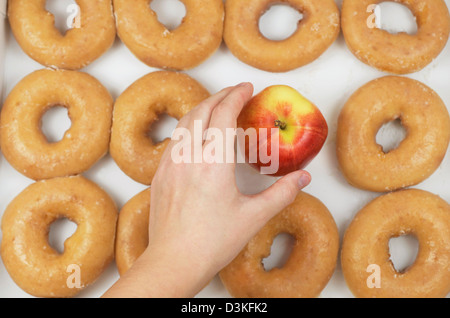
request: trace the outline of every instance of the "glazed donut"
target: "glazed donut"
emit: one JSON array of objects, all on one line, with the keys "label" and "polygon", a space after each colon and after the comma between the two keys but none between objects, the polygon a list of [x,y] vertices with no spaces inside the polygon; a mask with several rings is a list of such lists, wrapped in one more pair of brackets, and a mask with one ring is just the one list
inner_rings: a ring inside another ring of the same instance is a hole
[{"label": "glazed donut", "polygon": [[340,31],[339,9],[333,0],[286,0],[282,2],[290,5],[304,15],[296,32],[287,39],[280,41],[273,41],[264,37],[259,30],[259,19],[272,5],[281,2],[272,0],[227,0],[224,33],[224,39],[231,52],[241,61],[259,69],[271,72],[286,72],[313,62],[335,41]]},{"label": "glazed donut", "polygon": [[110,150],[111,155],[120,168],[129,176],[136,181],[147,185],[151,183],[160,161],[161,157],[171,139],[168,139],[155,145],[148,136],[151,124],[157,120],[159,115],[166,112],[170,116],[174,117],[179,120],[198,104],[209,96],[208,92],[196,81],[187,75],[181,73],[160,71],[148,74],[135,82],[117,99],[114,108],[113,123]]},{"label": "glazed donut", "polygon": [[[337,227],[333,218],[326,207],[316,198],[305,193],[300,193],[292,204],[271,220],[248,244],[235,260],[220,272],[220,277],[225,286],[233,297],[246,298],[304,298],[318,297],[327,284],[333,274],[336,265],[339,245],[339,236]],[[283,268],[265,271],[261,260],[269,256],[273,239],[280,233],[287,233],[293,236],[296,240],[291,256]]]},{"label": "glazed donut", "polygon": [[117,232],[115,248],[116,262],[120,275],[124,275],[134,263],[142,254],[148,246],[150,202],[151,194],[150,188],[141,192],[126,203],[120,211],[117,227]]},{"label": "glazed donut", "polygon": [[222,41],[224,12],[222,0],[180,0],[186,7],[186,14],[180,26],[171,32],[158,21],[157,15],[149,6],[150,0],[131,1],[127,0],[114,0],[114,7],[116,18],[118,34],[122,41],[136,57],[149,66],[166,69],[183,70],[194,68],[210,57],[219,47]]},{"label": "glazed donut", "polygon": [[[388,76],[373,81],[363,86],[352,95],[344,107],[339,117],[337,135],[337,155],[339,164],[343,173],[350,184],[361,189],[379,192],[387,192],[418,184],[430,176],[439,166],[445,156],[450,139],[450,119],[446,106],[437,94],[427,86],[415,80],[400,77]],[[395,150],[385,153],[382,147],[376,143],[376,135],[379,129],[385,124],[399,118],[407,132],[407,136]]]},{"label": "glazed donut", "polygon": [[111,0],[75,0],[79,7],[80,21],[80,26],[75,25],[63,36],[55,26],[55,17],[45,9],[46,1],[42,0],[31,1],[27,0],[8,0],[8,14],[11,27],[17,41],[22,48],[31,58],[48,67],[75,70],[83,68],[98,58],[110,48],[114,42],[116,33]]},{"label": "glazed donut", "polygon": [[[37,297],[72,297],[96,280],[113,259],[114,253],[114,243],[117,214],[116,206],[110,197],[94,183],[82,177],[78,176],[40,181],[29,186],[12,201],[5,210],[2,221],[2,229],[3,237],[1,245],[1,256],[6,269],[16,284],[26,292]],[[61,218],[67,218],[77,224],[77,231],[64,242],[64,251],[61,255],[49,245],[48,240],[49,228],[52,223]],[[75,273],[77,266],[79,270],[79,286],[73,287],[68,283],[76,283],[76,279],[71,280],[71,275]]]},{"label": "glazed donut", "polygon": [[[403,298],[445,297],[450,291],[450,206],[443,200],[437,196],[425,191],[413,189],[400,191],[381,196],[370,203],[357,214],[347,230],[344,237],[341,255],[342,270],[346,281],[350,289],[356,297]],[[414,235],[419,241],[419,250],[415,263],[403,272],[398,272],[390,259],[389,250],[389,239],[408,234]],[[371,265],[379,266],[380,284],[377,289],[368,284],[372,271],[367,268]]]},{"label": "glazed donut", "polygon": [[344,0],[342,8],[342,28],[345,40],[351,52],[361,61],[382,71],[398,74],[403,74],[415,72],[421,70],[440,54],[447,42],[450,34],[450,15],[444,0],[394,0],[409,8],[416,17],[418,32],[414,35],[409,35],[405,33],[391,34],[384,30],[373,27],[369,23],[375,13],[369,8],[380,3],[385,0]]},{"label": "glazed donut", "polygon": [[[108,149],[112,119],[113,100],[107,90],[94,78],[88,74],[74,71],[54,70],[39,70],[27,76],[17,84],[8,96],[2,109],[0,123],[0,138],[4,156],[13,167],[26,176],[36,180],[75,175],[87,170],[103,156],[107,153]],[[72,123],[71,129],[67,130],[62,140],[56,143],[49,143],[40,128],[42,117],[47,110],[58,105],[66,107]]]}]

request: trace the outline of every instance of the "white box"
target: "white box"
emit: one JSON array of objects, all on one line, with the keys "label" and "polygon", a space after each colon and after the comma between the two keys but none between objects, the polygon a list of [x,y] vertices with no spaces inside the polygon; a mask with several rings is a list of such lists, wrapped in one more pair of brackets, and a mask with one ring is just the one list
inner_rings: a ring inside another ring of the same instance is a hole
[{"label": "white box", "polygon": [[[359,190],[349,185],[338,168],[336,160],[336,133],[337,119],[341,109],[350,96],[361,86],[371,80],[387,75],[362,63],[349,51],[341,34],[335,43],[315,62],[290,72],[281,74],[264,72],[248,66],[236,59],[224,45],[209,59],[194,69],[186,72],[202,84],[212,93],[216,92],[225,87],[248,81],[254,83],[256,93],[270,85],[283,84],[294,87],[320,108],[329,124],[330,134],[326,144],[321,152],[307,168],[313,177],[313,183],[304,190],[321,200],[330,210],[339,228],[341,238],[354,216],[362,207],[380,194]],[[95,77],[117,98],[126,88],[139,78],[158,69],[148,67],[137,59],[118,39],[114,46],[101,57],[83,70]],[[5,60],[0,56],[1,79],[5,73],[3,96],[5,97],[21,79],[34,71],[44,67],[27,56],[20,47],[9,29],[4,27],[4,18],[1,23],[1,50],[6,49]],[[125,175],[108,155],[84,175],[105,189],[115,200],[119,208],[135,195],[148,187],[137,183]],[[450,41],[441,54],[424,70],[406,76],[425,83],[438,93],[450,109]],[[33,182],[12,168],[4,157],[0,155],[0,220],[6,207],[14,197]],[[415,187],[435,193],[450,203],[450,150],[444,161],[437,171],[426,181]],[[274,178],[259,175],[257,171],[243,164],[238,164],[236,176],[239,189],[249,195],[265,189],[274,182]],[[119,277],[115,264],[111,264],[97,282],[82,292],[78,297],[100,297]],[[353,297],[346,285],[339,262],[337,268],[331,280],[322,293],[322,297]],[[13,282],[0,259],[0,297],[32,297],[23,291]],[[198,296],[203,297],[230,297],[218,278],[217,276]],[[68,119],[66,113],[58,112],[49,126],[63,132]],[[408,244],[406,248],[394,249],[393,255],[397,254],[405,263],[414,258],[412,244]],[[56,235],[56,241],[72,232],[73,228],[65,225]],[[283,241],[273,247],[274,254],[283,253]],[[161,130],[161,138],[166,136],[172,131],[167,124]],[[0,0],[0,12],[5,12],[6,0]],[[67,0],[55,2],[62,7]],[[6,47],[3,39],[6,28]],[[445,0],[446,4],[450,7],[450,0]],[[288,18],[282,17],[277,24]],[[335,0],[340,4],[341,0]]]}]

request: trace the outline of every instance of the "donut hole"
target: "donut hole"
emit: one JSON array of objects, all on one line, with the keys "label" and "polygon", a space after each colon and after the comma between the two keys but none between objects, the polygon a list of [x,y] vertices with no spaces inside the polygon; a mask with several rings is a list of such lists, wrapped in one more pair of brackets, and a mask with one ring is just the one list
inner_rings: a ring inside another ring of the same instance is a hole
[{"label": "donut hole", "polygon": [[410,234],[402,235],[403,236],[395,237],[390,239],[389,244],[390,259],[394,267],[397,272],[402,273],[406,271],[415,261],[418,254],[419,248],[419,242],[415,236]]},{"label": "donut hole", "polygon": [[151,124],[147,133],[147,135],[152,141],[155,144],[159,143],[163,141],[168,138],[170,139],[172,135],[173,131],[174,131],[178,124],[178,120],[165,113],[162,114],[158,115],[158,119]]},{"label": "donut hole", "polygon": [[55,19],[55,26],[58,31],[63,35],[69,30],[76,26],[76,22],[77,16],[79,19],[79,8],[75,0],[46,0],[46,7],[45,7],[48,12],[52,13]]},{"label": "donut hole", "polygon": [[296,31],[300,22],[303,18],[303,14],[294,8],[286,4],[276,4],[269,7],[267,11],[260,17],[259,22],[259,28],[262,35],[266,38],[273,41],[281,41],[286,39],[293,35]]},{"label": "donut hole", "polygon": [[69,238],[76,232],[77,228],[77,224],[73,222],[67,218],[60,218],[53,222],[50,226],[48,238],[49,245],[56,251],[60,254],[64,254],[64,245],[65,241]]},{"label": "donut hole", "polygon": [[391,1],[387,1],[381,3],[377,5],[374,11],[375,15],[375,23],[378,28],[386,31],[390,33],[390,34],[405,33],[412,35],[414,35],[417,33],[418,29],[416,18],[413,14],[408,7],[402,4]]},{"label": "donut hole", "polygon": [[377,134],[376,139],[377,144],[383,148],[383,153],[388,153],[398,148],[403,140],[407,137],[407,132],[404,126],[403,126],[400,117],[383,125],[379,130]]},{"label": "donut hole", "polygon": [[67,108],[63,106],[53,106],[45,112],[41,119],[41,130],[44,135],[49,143],[54,143],[58,142],[62,140],[64,136],[66,131],[71,128],[71,121],[69,117]]},{"label": "donut hole", "polygon": [[150,8],[157,14],[158,21],[166,27],[170,31],[174,30],[180,26],[183,20],[186,15],[186,7],[181,1],[177,0],[152,0],[150,4]]},{"label": "donut hole", "polygon": [[265,271],[269,271],[275,268],[283,268],[290,256],[297,240],[291,234],[285,233],[281,233],[275,237],[272,244],[271,249],[270,255],[262,260],[263,268],[264,266]]}]

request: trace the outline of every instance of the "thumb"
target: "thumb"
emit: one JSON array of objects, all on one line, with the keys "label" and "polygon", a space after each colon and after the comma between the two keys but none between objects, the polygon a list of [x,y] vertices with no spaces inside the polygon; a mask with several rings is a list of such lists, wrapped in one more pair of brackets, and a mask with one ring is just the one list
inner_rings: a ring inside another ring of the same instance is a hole
[{"label": "thumb", "polygon": [[255,196],[250,200],[251,210],[258,214],[258,218],[261,219],[265,223],[267,222],[282,210],[291,204],[295,199],[300,191],[311,183],[311,175],[305,171],[301,170],[289,174],[280,179],[266,190]]}]

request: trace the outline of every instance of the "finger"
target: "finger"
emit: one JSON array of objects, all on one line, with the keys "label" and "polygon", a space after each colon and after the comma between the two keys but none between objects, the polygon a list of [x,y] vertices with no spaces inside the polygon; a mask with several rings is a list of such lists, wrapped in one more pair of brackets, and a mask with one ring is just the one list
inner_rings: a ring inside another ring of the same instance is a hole
[{"label": "finger", "polygon": [[258,214],[258,219],[262,220],[263,224],[267,222],[293,202],[301,190],[311,183],[311,175],[305,171],[301,170],[289,174],[280,179],[266,190],[259,194],[252,197],[249,202],[250,206],[247,210],[254,211]]},{"label": "finger", "polygon": [[[191,151],[194,151],[195,147],[195,140],[200,140],[198,147],[202,148],[203,142],[203,138],[204,132],[208,127],[213,109],[231,92],[233,91],[234,87],[228,87],[213,95],[203,101],[196,107],[182,118],[179,122],[174,133],[175,135],[178,131],[181,135],[186,133],[190,135],[191,145]],[[164,161],[169,155],[176,143],[178,145],[179,140],[171,140],[163,156]],[[200,121],[200,129],[195,129],[198,125],[198,121]]]},{"label": "finger", "polygon": [[228,87],[201,103],[191,112],[189,117],[190,121],[187,127],[193,137],[192,147],[194,144],[194,139],[199,141],[199,145],[197,146],[202,146],[204,134],[210,123],[211,116],[213,111],[215,107],[220,104],[223,100],[233,89],[233,87]]},{"label": "finger", "polygon": [[[229,164],[223,166],[227,169],[233,170],[235,166],[235,131],[237,124],[237,119],[244,106],[251,99],[253,92],[253,86],[249,83],[242,83],[234,88],[214,109],[212,113],[209,126],[207,130],[206,139],[204,145],[204,149],[214,148],[214,155],[215,161],[220,160],[220,162],[227,163]],[[228,133],[227,128],[231,128],[232,129],[230,134]]]},{"label": "finger", "polygon": [[209,127],[214,128],[218,128],[224,132],[227,128],[235,128],[236,126],[237,119],[242,109],[252,96],[253,92],[253,88],[252,84],[248,83],[241,83],[232,90],[213,110],[211,116],[210,123]]},{"label": "finger", "polygon": [[228,87],[223,89],[219,92],[211,96],[207,99],[202,102],[190,112],[191,118],[195,120],[203,119],[207,119],[209,122],[213,109],[220,103],[233,91],[234,87]]},{"label": "finger", "polygon": [[206,124],[204,125],[209,125],[209,121],[213,110],[233,89],[233,87],[228,87],[211,96],[203,101],[182,118],[178,124],[177,128],[180,127],[187,128],[191,130],[193,126],[193,122],[196,120],[200,120]]},{"label": "finger", "polygon": [[213,110],[212,113],[209,127],[214,128],[218,128],[224,132],[225,132],[226,128],[236,128],[237,119],[240,113],[245,105],[251,98],[253,94],[253,85],[250,83],[242,83],[235,87]]}]

